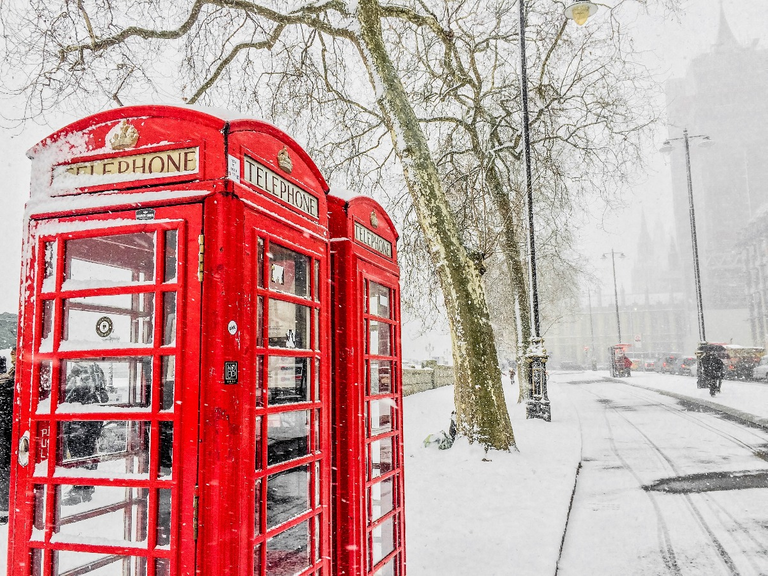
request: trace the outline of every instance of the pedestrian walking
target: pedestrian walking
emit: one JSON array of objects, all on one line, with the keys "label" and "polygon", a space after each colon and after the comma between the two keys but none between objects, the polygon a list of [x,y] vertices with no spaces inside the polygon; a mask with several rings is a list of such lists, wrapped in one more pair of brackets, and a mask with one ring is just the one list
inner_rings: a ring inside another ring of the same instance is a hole
[{"label": "pedestrian walking", "polygon": [[724,375],[724,364],[715,351],[710,348],[706,348],[700,361],[700,365],[705,381],[710,392],[710,395],[714,397],[716,393],[720,391],[721,387],[721,382]]},{"label": "pedestrian walking", "polygon": [[6,524],[8,520],[9,509],[10,477],[12,448],[11,444],[12,440],[13,410],[14,399],[15,379],[16,347],[13,347],[10,352],[11,362],[11,368],[7,373],[0,375],[0,524]]}]

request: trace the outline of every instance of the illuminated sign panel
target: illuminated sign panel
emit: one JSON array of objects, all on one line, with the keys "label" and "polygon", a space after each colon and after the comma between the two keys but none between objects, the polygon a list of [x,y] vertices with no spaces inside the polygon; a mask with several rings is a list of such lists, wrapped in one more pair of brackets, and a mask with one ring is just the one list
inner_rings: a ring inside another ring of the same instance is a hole
[{"label": "illuminated sign panel", "polygon": [[315,218],[319,217],[318,200],[313,196],[278,174],[250,157],[244,155],[244,170],[243,179],[274,196],[282,200],[301,211]]},{"label": "illuminated sign panel", "polygon": [[53,188],[89,187],[147,179],[196,174],[199,170],[198,147],[187,148],[140,154],[106,158],[98,160],[58,165],[53,168]]},{"label": "illuminated sign panel", "polygon": [[390,258],[392,257],[392,244],[388,241],[356,222],[355,223],[355,238],[357,241]]}]

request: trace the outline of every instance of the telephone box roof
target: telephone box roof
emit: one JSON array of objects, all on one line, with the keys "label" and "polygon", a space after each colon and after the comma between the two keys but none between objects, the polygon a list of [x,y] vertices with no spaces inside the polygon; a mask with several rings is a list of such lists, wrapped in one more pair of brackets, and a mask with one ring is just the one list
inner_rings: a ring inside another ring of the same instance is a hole
[{"label": "telephone box roof", "polygon": [[136,105],[116,108],[96,113],[73,122],[54,132],[28,150],[27,156],[33,160],[40,152],[73,134],[86,131],[93,126],[122,119],[137,118],[171,118],[188,121],[221,131],[236,132],[254,131],[267,134],[283,142],[299,155],[327,193],[328,185],[313,160],[300,145],[283,131],[272,124],[255,118],[249,118],[235,112],[221,109],[192,106],[158,105]]}]

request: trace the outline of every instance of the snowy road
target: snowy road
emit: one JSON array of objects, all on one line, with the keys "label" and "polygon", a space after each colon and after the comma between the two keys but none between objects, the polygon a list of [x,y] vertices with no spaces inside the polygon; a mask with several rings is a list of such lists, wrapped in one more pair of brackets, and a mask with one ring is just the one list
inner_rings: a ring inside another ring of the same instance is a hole
[{"label": "snowy road", "polygon": [[596,377],[594,383],[583,379],[562,387],[578,413],[582,439],[582,463],[558,572],[562,576],[625,574],[642,575],[768,575],[768,431],[743,425],[651,391]]}]

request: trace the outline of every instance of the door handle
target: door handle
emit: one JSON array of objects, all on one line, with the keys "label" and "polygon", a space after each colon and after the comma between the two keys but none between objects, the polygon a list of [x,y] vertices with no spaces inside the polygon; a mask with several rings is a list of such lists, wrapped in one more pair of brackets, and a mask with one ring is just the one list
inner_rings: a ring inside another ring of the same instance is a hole
[{"label": "door handle", "polygon": [[18,459],[18,463],[22,466],[26,467],[29,463],[30,441],[30,437],[29,430],[22,435],[19,441]]}]

